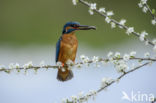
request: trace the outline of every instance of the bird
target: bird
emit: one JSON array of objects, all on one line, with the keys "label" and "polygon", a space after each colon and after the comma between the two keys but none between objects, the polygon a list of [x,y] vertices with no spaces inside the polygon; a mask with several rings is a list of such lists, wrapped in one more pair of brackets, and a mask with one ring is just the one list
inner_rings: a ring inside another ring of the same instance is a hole
[{"label": "bird", "polygon": [[[64,25],[63,29],[62,34],[56,44],[56,57],[55,59],[56,63],[61,62],[62,66],[62,67],[58,68],[57,79],[62,82],[67,81],[73,78],[73,74],[72,70],[69,69],[68,66],[64,66],[67,65],[67,61],[70,60],[74,63],[75,63],[75,61],[78,45],[78,41],[76,37],[75,32],[81,30],[91,30],[91,29],[95,30],[97,28],[94,26],[80,25],[80,23],[78,22],[68,22]],[[64,70],[62,69],[61,69],[63,66]]]}]

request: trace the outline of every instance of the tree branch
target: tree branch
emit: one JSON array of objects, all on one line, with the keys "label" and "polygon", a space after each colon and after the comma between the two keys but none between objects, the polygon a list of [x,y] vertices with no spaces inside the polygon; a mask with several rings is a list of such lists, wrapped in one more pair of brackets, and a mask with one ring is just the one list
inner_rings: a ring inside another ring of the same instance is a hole
[{"label": "tree branch", "polygon": [[[50,65],[38,66],[33,66],[33,65],[26,68],[27,67],[20,67],[9,69],[10,68],[0,67],[0,72],[3,72],[10,73],[10,71],[15,70],[19,71],[20,70],[27,70],[32,69],[37,70],[41,68],[45,68],[46,69],[50,68],[57,69],[61,67],[61,66],[54,65]],[[131,57],[130,60],[134,60],[145,61],[154,61],[152,62],[156,61],[156,59],[154,58],[143,58],[135,57]],[[105,61],[106,62],[110,61],[110,59],[106,58],[99,58],[98,61],[99,62]],[[72,66],[80,64],[86,64],[83,62],[79,62],[79,63],[68,65],[64,65],[64,67],[68,66]],[[114,57],[113,60],[122,60],[125,58],[120,57],[122,58],[118,58]],[[86,63],[90,64],[94,62],[93,60],[90,60],[87,62]]]},{"label": "tree branch", "polygon": [[146,6],[149,12],[152,17],[152,19],[156,21],[156,17],[155,16],[152,12],[152,11],[148,5],[147,3],[143,4]]},{"label": "tree branch", "polygon": [[[122,25],[117,21],[114,19],[110,18],[111,22],[112,22],[126,30],[128,29],[128,27],[124,25]],[[90,4],[87,2],[83,0],[79,0],[80,3],[86,6],[90,7]],[[104,17],[107,17],[107,15],[98,11],[97,9],[94,9],[94,11]],[[146,38],[144,38],[144,42],[145,41],[152,46],[155,46],[153,43]],[[131,33],[137,37],[141,36],[138,34],[140,33],[138,33],[134,31]]]},{"label": "tree branch", "polygon": [[66,102],[67,103],[77,103],[77,102],[81,103],[87,101],[88,101],[89,98],[93,97],[97,94],[101,92],[105,89],[110,86],[116,82],[120,80],[125,76],[131,73],[132,72],[133,72],[139,69],[140,68],[145,66],[151,63],[152,62],[147,62],[139,66],[135,67],[135,68],[125,72],[114,80],[109,83],[108,83],[103,87],[102,87],[95,91],[95,93],[88,94],[80,98],[74,100],[77,100],[75,101],[71,101],[67,99]]}]

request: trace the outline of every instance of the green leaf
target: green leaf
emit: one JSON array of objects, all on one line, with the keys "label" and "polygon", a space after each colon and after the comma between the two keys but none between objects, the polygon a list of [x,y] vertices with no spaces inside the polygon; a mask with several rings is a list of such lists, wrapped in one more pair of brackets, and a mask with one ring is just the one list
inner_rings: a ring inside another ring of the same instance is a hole
[{"label": "green leaf", "polygon": [[20,71],[20,69],[17,69],[18,74]]},{"label": "green leaf", "polygon": [[136,58],[134,56],[130,56],[130,58]]},{"label": "green leaf", "polygon": [[9,70],[5,70],[6,73],[10,74],[11,71]]},{"label": "green leaf", "polygon": [[152,14],[155,14],[155,9],[152,9]]}]

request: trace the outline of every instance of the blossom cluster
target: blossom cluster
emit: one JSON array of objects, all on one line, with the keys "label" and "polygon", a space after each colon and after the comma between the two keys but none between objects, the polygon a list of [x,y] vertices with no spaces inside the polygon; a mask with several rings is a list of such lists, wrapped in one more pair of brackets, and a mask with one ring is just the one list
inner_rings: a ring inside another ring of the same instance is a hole
[{"label": "blossom cluster", "polygon": [[25,72],[29,69],[34,69],[35,71],[40,68],[45,68],[48,66],[44,64],[46,63],[43,61],[40,62],[39,66],[33,66],[35,65],[31,62],[33,61],[29,61],[29,62],[25,64],[22,66],[21,67],[19,63],[11,63],[7,66],[9,67],[3,66],[5,65],[0,65],[0,71],[5,71],[3,72],[9,73],[14,70],[18,70],[16,71],[20,72],[20,70],[25,70]]},{"label": "blossom cluster", "polygon": [[80,103],[87,102],[91,97],[94,101],[97,93],[98,92],[94,90],[90,90],[89,93],[85,94],[83,93],[85,92],[80,91],[82,92],[78,93],[78,96],[76,96],[74,95],[69,98],[71,99],[66,98],[62,98],[62,103]]},{"label": "blossom cluster", "polygon": [[147,4],[147,0],[141,0],[138,4],[139,8],[142,8],[142,10],[145,14],[146,12],[147,14],[148,8],[144,5]]},{"label": "blossom cluster", "polygon": [[151,10],[147,3],[147,0],[141,0],[138,4],[139,8],[142,8],[142,10],[145,14],[146,13],[149,11],[153,17],[153,19],[151,21],[152,24],[155,25],[156,25],[156,20],[155,13],[155,9],[153,9]]},{"label": "blossom cluster", "polygon": [[101,66],[97,63],[101,60],[100,59],[98,56],[93,56],[93,58],[91,60],[88,56],[82,55],[81,54],[80,58],[83,64],[86,64],[86,66],[90,66],[88,65],[93,62],[94,63],[96,67],[100,67]]},{"label": "blossom cluster", "polygon": [[29,62],[23,65],[24,70],[25,69],[33,67],[33,65],[32,61],[29,61]]},{"label": "blossom cluster", "polygon": [[[3,71],[1,70],[8,72],[12,70],[18,70],[18,71],[23,69],[25,70],[29,69],[33,68],[31,69],[47,68],[55,68],[62,69],[62,71],[65,71],[64,66],[69,66],[68,67],[68,69],[79,68],[77,69],[82,68],[83,65],[90,66],[88,65],[93,64],[96,66],[94,67],[98,67],[102,66],[99,64],[113,63],[115,68],[116,68],[118,72],[124,72],[129,68],[127,62],[130,60],[145,60],[143,59],[148,60],[146,59],[151,60],[153,59],[150,58],[150,54],[151,53],[147,52],[144,54],[144,58],[137,58],[135,57],[136,53],[137,52],[133,51],[128,54],[127,53],[122,56],[120,52],[114,52],[116,53],[111,52],[110,51],[107,55],[108,58],[99,58],[99,56],[94,56],[91,58],[87,57],[89,56],[82,55],[80,56],[81,62],[77,63],[72,62],[74,61],[69,60],[67,61],[65,65],[64,65],[60,62],[57,62],[56,66],[46,65],[44,61],[41,61],[39,65],[40,66],[34,66],[34,64],[30,61],[22,66],[21,66],[17,63],[11,63],[8,65],[8,69],[6,66],[2,65],[0,65],[0,71]],[[156,45],[156,39],[154,39],[152,43]]]},{"label": "blossom cluster", "polygon": [[13,64],[15,63],[10,63],[9,65],[9,69],[14,69],[15,68],[17,69],[21,66],[17,63]]},{"label": "blossom cluster", "polygon": [[104,88],[115,80],[111,79],[113,78],[108,77],[104,77],[103,79],[102,77],[101,88]]},{"label": "blossom cluster", "polygon": [[124,73],[129,67],[127,63],[127,61],[131,60],[130,59],[135,57],[136,53],[137,52],[133,51],[129,54],[124,54],[122,58],[121,54],[118,52],[116,52],[113,56],[113,52],[109,52],[107,56],[108,56],[110,62],[113,63],[115,68],[116,68],[117,72],[122,73]]}]

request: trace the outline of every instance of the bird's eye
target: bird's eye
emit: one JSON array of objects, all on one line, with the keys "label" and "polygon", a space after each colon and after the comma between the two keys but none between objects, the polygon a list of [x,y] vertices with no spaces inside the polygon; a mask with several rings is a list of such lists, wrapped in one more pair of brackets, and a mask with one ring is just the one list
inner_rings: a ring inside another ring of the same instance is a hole
[{"label": "bird's eye", "polygon": [[77,26],[76,24],[74,24],[70,26],[74,27],[78,27]]}]

